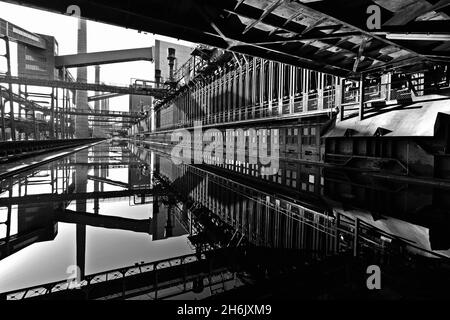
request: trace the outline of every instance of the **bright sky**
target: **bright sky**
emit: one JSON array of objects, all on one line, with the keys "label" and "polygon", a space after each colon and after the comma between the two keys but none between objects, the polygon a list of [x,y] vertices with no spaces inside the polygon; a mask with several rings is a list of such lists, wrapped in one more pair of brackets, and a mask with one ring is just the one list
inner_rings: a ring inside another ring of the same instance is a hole
[{"label": "bright sky", "polygon": [[[75,54],[77,50],[77,19],[72,17],[48,12],[6,3],[0,1],[0,17],[31,32],[44,34],[54,36],[59,44],[59,55],[71,54]],[[191,43],[153,34],[139,33],[135,30],[122,28],[110,25],[89,21],[87,22],[88,35],[87,51],[90,52],[136,48],[153,46],[156,39],[190,46],[194,45]],[[131,78],[146,79],[154,80],[154,67],[152,63],[145,61],[132,62],[104,65],[101,66],[101,80],[106,83],[129,84]],[[110,99],[110,110],[128,110],[128,96]],[[88,81],[94,81],[94,67],[88,67]],[[72,76],[76,76],[76,69],[71,69]],[[12,46],[12,50],[17,47]]]}]

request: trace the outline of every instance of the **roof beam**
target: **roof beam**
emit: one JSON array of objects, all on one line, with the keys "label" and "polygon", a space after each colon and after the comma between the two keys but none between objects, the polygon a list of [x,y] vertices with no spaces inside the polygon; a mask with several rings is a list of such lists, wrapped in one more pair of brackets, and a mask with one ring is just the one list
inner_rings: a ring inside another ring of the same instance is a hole
[{"label": "roof beam", "polygon": [[[309,28],[299,24],[295,23],[289,26],[284,26],[283,27],[281,23],[277,23],[273,20],[277,19],[281,19],[283,18],[274,15],[270,15],[265,18],[269,18],[272,20],[266,19],[263,23],[271,27],[278,28],[287,32],[300,34],[305,32],[304,31]],[[255,16],[248,12],[250,10],[260,10],[260,9],[248,6],[242,7],[241,5],[241,11],[235,11],[224,9],[227,12],[229,12],[235,15],[249,19],[255,19]],[[339,47],[340,50],[345,51],[352,54],[357,55],[357,53],[347,49]],[[372,55],[367,55],[368,58],[375,60],[383,61]],[[352,28],[359,34],[363,33],[365,34],[362,30],[358,30],[357,28]],[[288,43],[288,41],[294,39],[290,39],[282,40],[280,38],[281,43]],[[326,36],[330,36],[333,34],[321,33],[321,35]],[[245,13],[242,12],[242,8],[247,9],[247,12]],[[326,44],[331,44],[325,40],[322,41]],[[316,21],[317,25],[324,21]],[[335,20],[332,18],[333,22]],[[309,41],[308,39],[304,41]],[[321,41],[320,39],[316,41]]]},{"label": "roof beam", "polygon": [[[347,40],[351,38],[350,36],[357,36],[361,34],[360,32],[344,32],[346,33],[325,34],[327,35],[319,36],[304,36],[293,39],[285,40],[270,41],[266,42],[262,42],[254,43],[259,45],[266,44],[287,43],[306,41],[318,41],[335,39],[339,38],[339,39],[343,38],[347,39]],[[343,43],[340,41],[336,43],[338,44],[332,44],[331,47]]]},{"label": "roof beam", "polygon": [[382,25],[384,26],[396,25],[395,26],[401,25],[405,25],[410,22],[423,15],[432,11],[437,11],[446,7],[450,5],[450,0],[441,0],[433,6],[427,1],[421,1],[413,2],[405,7],[401,10],[395,13],[395,15]]},{"label": "roof beam", "polygon": [[359,47],[358,54],[355,61],[353,68],[353,72],[357,73],[357,69],[361,60],[363,56],[363,53],[365,49],[367,42],[367,38],[363,36],[362,41]]},{"label": "roof beam", "polygon": [[[358,30],[367,36],[383,42],[387,45],[390,45],[403,50],[407,51],[424,59],[427,58],[414,50],[408,47],[403,46],[393,41],[391,41],[373,32],[367,30],[353,21],[349,20],[349,17],[357,18],[354,16],[358,16],[358,20],[360,16],[355,14],[351,15],[344,11],[348,8],[343,7],[341,8],[337,8],[336,5],[340,5],[340,3],[333,1],[325,1],[309,3],[307,4],[303,2],[298,1],[294,2],[301,8],[308,10],[317,14],[322,15],[328,18],[336,23],[340,23],[347,27],[352,28]],[[334,5],[330,4],[333,3]]]},{"label": "roof beam", "polygon": [[316,27],[319,26],[319,25],[327,20],[327,18],[322,18],[316,21],[312,24],[306,28],[301,32],[302,35],[312,30]]},{"label": "roof beam", "polygon": [[[302,15],[304,11],[300,10],[299,11],[290,16],[283,24],[282,27],[286,27],[285,26],[296,18]],[[272,36],[276,31],[280,30],[280,28],[278,27],[269,32],[269,36]]]},{"label": "roof beam", "polygon": [[263,14],[256,20],[247,26],[242,33],[243,34],[247,33],[248,31],[263,20],[266,16],[272,12],[278,7],[279,7],[284,0],[276,0],[278,1],[274,2],[271,4],[265,9],[264,10]]}]

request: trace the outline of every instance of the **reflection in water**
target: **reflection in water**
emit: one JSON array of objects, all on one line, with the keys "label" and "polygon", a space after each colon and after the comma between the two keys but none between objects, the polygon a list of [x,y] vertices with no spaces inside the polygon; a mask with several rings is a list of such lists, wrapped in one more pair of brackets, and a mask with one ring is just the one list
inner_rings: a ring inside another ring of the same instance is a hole
[{"label": "reflection in water", "polygon": [[2,193],[0,197],[1,215],[5,228],[0,236],[0,292],[8,291],[67,278],[66,269],[71,265],[79,266],[82,279],[85,275],[137,263],[152,261],[193,252],[192,247],[188,245],[186,232],[182,227],[153,196],[145,194],[150,186],[150,176],[140,174],[140,161],[127,150],[126,146],[111,146],[107,144],[101,144],[39,168],[15,178],[2,182]]},{"label": "reflection in water", "polygon": [[[334,169],[292,161],[281,162],[278,174],[268,176],[249,166],[228,163],[219,167],[200,165],[174,165],[165,152],[148,149],[124,142],[105,142],[2,182],[0,198],[0,292],[7,292],[57,281],[67,281],[67,267],[78,266],[83,285],[94,286],[99,298],[113,295],[114,280],[108,279],[108,271],[124,267],[130,268],[125,274],[115,271],[117,277],[130,277],[128,285],[142,291],[131,293],[120,292],[123,297],[142,299],[167,297],[202,298],[266,279],[270,270],[298,271],[302,264],[321,261],[330,257],[350,255],[367,259],[380,259],[392,262],[391,256],[404,257],[409,261],[412,255],[437,258],[429,249],[448,256],[450,244],[446,229],[450,222],[446,216],[450,203],[443,190],[396,183],[387,183],[367,174],[338,171]],[[159,268],[158,287],[139,278],[144,272],[155,273]],[[174,294],[174,283],[181,284],[182,290]],[[101,283],[91,284],[93,273]],[[111,286],[101,286],[111,280]]]}]

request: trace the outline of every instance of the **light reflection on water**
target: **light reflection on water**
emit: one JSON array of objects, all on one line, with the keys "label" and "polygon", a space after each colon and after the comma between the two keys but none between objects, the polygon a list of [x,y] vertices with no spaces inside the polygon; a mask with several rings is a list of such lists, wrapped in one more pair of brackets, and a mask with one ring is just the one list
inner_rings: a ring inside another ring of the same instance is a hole
[{"label": "light reflection on water", "polygon": [[[80,207],[85,208],[84,212],[95,215],[124,218],[143,221],[153,219],[148,232],[137,232],[126,230],[112,229],[73,223],[56,222],[53,209],[59,207],[62,203],[26,204],[12,205],[10,213],[10,237],[19,236],[20,244],[14,252],[0,260],[0,293],[49,282],[59,281],[67,278],[66,270],[70,266],[84,263],[86,275],[127,266],[142,262],[150,262],[194,252],[188,241],[186,231],[175,221],[173,237],[165,238],[165,223],[167,211],[160,203],[157,217],[153,216],[153,202],[151,198],[141,205],[140,200],[132,196],[113,199],[87,200],[75,200],[65,206],[69,210],[77,211]],[[65,193],[70,188],[74,191],[90,192],[99,191],[103,192],[125,190],[124,187],[96,181],[88,177],[95,176],[128,184],[132,178],[139,177],[139,168],[136,164],[138,160],[128,155],[126,147],[122,153],[115,148],[114,152],[107,152],[109,145],[103,144],[89,149],[89,153],[83,152],[68,157],[64,161],[60,160],[4,183],[12,184],[10,188],[4,187],[0,197],[4,198],[47,193]],[[108,163],[109,155],[114,155],[112,163],[130,163],[120,167],[88,168],[85,163]],[[0,223],[8,219],[8,207],[0,207]],[[0,229],[0,239],[5,237],[7,230],[5,223]],[[48,229],[41,232],[42,227]],[[143,181],[137,181],[137,186]],[[32,237],[33,232],[38,235]]]},{"label": "light reflection on water", "polygon": [[[66,270],[71,265],[83,265],[86,275],[145,262],[150,262],[191,253],[195,251],[188,238],[188,233],[176,219],[168,216],[166,205],[151,196],[132,195],[119,198],[94,200],[74,200],[69,203],[56,202],[32,203],[21,203],[10,208],[0,206],[0,223],[9,221],[9,230],[5,224],[0,224],[0,241],[9,232],[10,238],[19,237],[18,243],[0,256],[0,292],[8,291],[54,281],[59,281],[67,278]],[[11,180],[3,181],[0,199],[28,195],[49,194],[107,192],[127,190],[131,188],[151,188],[151,174],[143,171],[142,162],[151,163],[150,151],[124,145],[119,147],[103,143],[19,176]],[[390,212],[381,217],[377,215],[383,208],[358,204],[355,198],[347,202],[342,200],[349,195],[355,186],[349,187],[342,181],[344,193],[339,189],[336,182],[313,166],[302,166],[294,176],[300,180],[294,183],[290,179],[288,186],[281,178],[273,179],[265,188],[269,195],[277,194],[308,203],[316,208],[320,206],[358,218],[390,233],[406,238],[419,246],[428,250],[433,248],[430,238],[430,226],[436,225],[432,217],[427,216],[427,220],[418,222],[403,213],[398,216]],[[71,223],[58,221],[55,211],[59,208],[85,213],[100,218],[90,223]],[[410,201],[406,208],[412,212],[416,190],[411,187],[396,194],[398,208],[402,209],[401,202]],[[159,165],[167,172],[174,173],[176,168],[167,158],[158,156]],[[219,185],[216,190],[210,190],[208,196],[213,200],[220,200],[223,194],[231,193]],[[239,199],[235,203],[230,198],[222,205],[239,209]],[[131,231],[136,225],[136,220],[148,228],[139,232]],[[254,180],[246,182],[250,187],[263,186],[261,181]],[[434,190],[421,192],[421,199],[429,199]],[[266,234],[279,232],[267,224]],[[289,163],[290,178],[296,167]],[[440,249],[446,246],[442,239],[438,238]],[[443,248],[439,252],[449,255],[450,250]],[[128,219],[117,222],[114,218]],[[7,248],[5,244],[0,242],[0,247]],[[191,192],[198,192],[196,185]],[[267,194],[257,195],[265,199]],[[182,180],[174,174],[172,178]],[[196,178],[203,182],[205,177]],[[287,244],[291,239],[283,239]],[[376,206],[381,202],[374,201]],[[225,173],[227,178],[232,175]],[[435,205],[433,197],[431,203]]]}]

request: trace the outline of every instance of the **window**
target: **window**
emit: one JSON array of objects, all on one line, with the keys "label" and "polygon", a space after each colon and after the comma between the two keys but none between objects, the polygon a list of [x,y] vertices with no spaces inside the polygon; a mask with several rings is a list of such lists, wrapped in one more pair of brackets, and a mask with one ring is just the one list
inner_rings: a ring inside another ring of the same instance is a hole
[{"label": "window", "polygon": [[301,141],[302,145],[316,145],[316,128],[314,127],[304,127],[302,131],[303,135],[302,133]]},{"label": "window", "polygon": [[34,65],[26,64],[25,67],[27,70],[38,71],[45,72],[48,70],[43,69],[36,65]]}]

